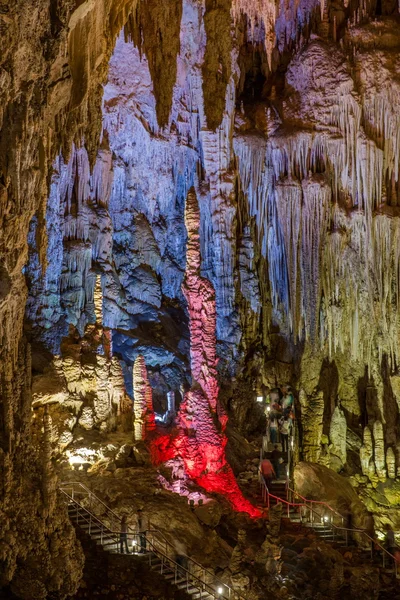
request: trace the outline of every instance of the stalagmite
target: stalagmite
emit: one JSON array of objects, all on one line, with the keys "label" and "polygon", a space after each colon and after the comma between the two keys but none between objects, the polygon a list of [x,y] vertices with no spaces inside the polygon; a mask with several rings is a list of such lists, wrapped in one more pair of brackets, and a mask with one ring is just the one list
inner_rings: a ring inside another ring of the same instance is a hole
[{"label": "stalagmite", "polygon": [[314,462],[318,462],[321,450],[321,442],[323,426],[324,401],[322,392],[315,392],[309,397],[304,390],[300,390],[299,396],[302,412],[303,436],[303,444],[304,460]]},{"label": "stalagmite", "polygon": [[395,458],[396,456],[396,473],[397,477],[400,477],[400,442],[397,442],[396,447]]},{"label": "stalagmite", "polygon": [[360,449],[360,459],[362,471],[364,475],[369,476],[371,473],[371,465],[372,463],[374,473],[375,469],[373,462],[373,449],[372,434],[370,428],[366,426],[363,432],[363,443]]},{"label": "stalagmite", "polygon": [[396,475],[396,462],[395,455],[394,451],[392,447],[388,447],[387,451],[386,452],[386,461],[388,477],[391,479],[395,479]]},{"label": "stalagmite", "polygon": [[[227,441],[224,431],[227,420],[226,414],[218,405],[218,397],[219,389],[216,377],[216,339],[215,335],[216,319],[215,292],[211,283],[200,275],[201,258],[199,233],[200,219],[200,212],[195,189],[191,188],[187,195],[185,211],[185,222],[188,236],[186,256],[186,266],[183,290],[187,302],[189,317],[191,371],[193,382],[191,390],[185,394],[176,420],[179,430],[177,437],[165,435],[155,439],[152,445],[153,460],[156,464],[178,459],[183,462],[186,476],[193,480],[207,491],[219,493],[225,495],[236,510],[246,512],[254,517],[259,516],[259,511],[244,498],[225,456],[225,448]],[[217,417],[219,421],[219,427],[215,426]]]},{"label": "stalagmite", "polygon": [[155,429],[155,421],[152,400],[152,391],[148,379],[146,366],[144,356],[138,356],[135,360],[133,367],[133,390],[134,402],[133,406],[134,418],[134,439],[137,441],[145,439],[147,433]]},{"label": "stalagmite", "polygon": [[215,294],[212,284],[207,280],[199,276],[201,263],[199,231],[200,217],[199,207],[194,189],[190,189],[187,197],[185,215],[185,223],[188,235],[186,258],[186,271],[183,289],[188,305],[188,310],[191,317],[190,322],[190,333],[191,345],[190,350],[192,374],[193,378],[201,387],[204,392],[212,410],[216,410],[217,403],[218,387],[216,376],[216,323]]},{"label": "stalagmite", "polygon": [[340,460],[343,467],[346,463],[347,452],[346,445],[346,439],[347,427],[346,418],[344,413],[339,406],[336,406],[331,418],[330,429],[329,435],[332,446],[330,449],[330,453],[337,456]]},{"label": "stalagmite", "polygon": [[374,451],[374,458],[376,469],[377,474],[380,479],[385,479],[386,475],[385,447],[384,438],[383,426],[381,422],[377,420],[373,425]]},{"label": "stalagmite", "polygon": [[44,432],[43,439],[42,465],[43,471],[43,496],[46,507],[48,508],[51,496],[55,491],[51,485],[52,472],[53,472],[51,460],[52,454],[52,419],[49,413],[47,404],[44,406],[43,423],[43,428]]},{"label": "stalagmite", "polygon": [[95,310],[96,322],[101,328],[103,324],[103,297],[101,283],[101,277],[97,274],[94,292],[94,302]]}]

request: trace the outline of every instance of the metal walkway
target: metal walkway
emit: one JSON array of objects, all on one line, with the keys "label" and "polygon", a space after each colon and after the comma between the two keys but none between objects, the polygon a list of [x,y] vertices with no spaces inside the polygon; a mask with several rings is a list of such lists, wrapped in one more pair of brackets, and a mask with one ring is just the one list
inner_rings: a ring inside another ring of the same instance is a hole
[{"label": "metal walkway", "polygon": [[[151,529],[144,534],[128,531],[127,536],[127,544],[131,560],[145,559],[152,570],[161,574],[168,583],[178,589],[184,591],[195,600],[247,600],[245,596],[237,592],[225,583],[217,579],[211,571],[189,557],[183,556],[184,566],[176,561],[176,553],[174,547],[170,544],[162,533],[155,529]],[[126,543],[121,544],[121,520],[115,512],[80,482],[62,483],[59,488],[68,508],[68,512],[71,522],[85,532],[94,541],[109,553],[122,553]]]},{"label": "metal walkway", "polygon": [[293,466],[293,457],[295,448],[294,437],[289,440],[287,458],[286,479],[274,481],[267,485],[261,473],[261,462],[265,453],[269,453],[269,433],[267,428],[267,434],[263,441],[263,445],[260,454],[260,468],[259,473],[262,499],[268,510],[278,503],[282,504],[282,515],[294,523],[298,523],[306,528],[310,528],[324,541],[348,546],[350,542],[357,545],[371,561],[379,560],[379,566],[388,572],[394,573],[397,578],[399,567],[395,557],[364,530],[345,527],[345,518],[334,509],[326,502],[307,499],[296,492],[290,485],[290,473]]}]

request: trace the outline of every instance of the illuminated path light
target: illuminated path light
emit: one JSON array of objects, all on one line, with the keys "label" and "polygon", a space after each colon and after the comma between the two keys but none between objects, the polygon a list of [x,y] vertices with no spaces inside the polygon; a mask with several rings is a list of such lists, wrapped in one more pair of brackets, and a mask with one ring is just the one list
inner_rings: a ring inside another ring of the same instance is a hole
[{"label": "illuminated path light", "polygon": [[183,462],[186,474],[192,480],[207,491],[222,494],[227,498],[235,510],[247,513],[254,518],[261,516],[261,512],[245,499],[237,483],[232,470],[226,459],[225,450],[227,439],[224,433],[228,417],[218,402],[216,339],[216,309],[214,288],[208,280],[200,276],[201,261],[199,232],[200,214],[195,191],[192,187],[187,196],[185,215],[185,222],[188,235],[185,278],[183,286],[183,292],[187,301],[189,314],[191,367],[193,382],[192,389],[186,393],[178,414],[176,422],[178,432],[175,436],[164,435],[157,438],[151,443],[153,463],[159,464],[179,457]]}]

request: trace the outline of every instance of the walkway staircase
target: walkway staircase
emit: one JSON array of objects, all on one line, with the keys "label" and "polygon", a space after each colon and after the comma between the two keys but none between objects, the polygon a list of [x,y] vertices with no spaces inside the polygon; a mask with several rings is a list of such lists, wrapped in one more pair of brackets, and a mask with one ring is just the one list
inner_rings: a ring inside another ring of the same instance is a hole
[{"label": "walkway staircase", "polygon": [[[366,559],[371,561],[388,573],[394,573],[396,578],[399,570],[395,557],[382,546],[370,537],[364,530],[345,527],[345,518],[325,502],[306,499],[291,488],[289,476],[294,444],[292,439],[289,444],[289,449],[287,455],[283,455],[286,465],[285,470],[288,474],[287,478],[273,481],[267,486],[260,472],[260,481],[262,498],[268,510],[279,503],[283,505],[283,517],[306,528],[311,529],[322,539],[326,542],[334,543],[338,545],[348,546],[352,542],[357,544],[362,550]],[[264,457],[268,458],[271,450],[271,444],[268,440],[269,433],[263,441],[263,446],[260,453],[260,466]]]},{"label": "walkway staircase", "polygon": [[[290,503],[285,506],[284,518],[288,518],[292,523],[296,523],[312,530],[322,539],[327,542],[334,542],[340,544],[345,544],[346,542],[345,537],[334,535],[331,525],[323,520],[316,519],[312,521],[307,521],[301,513],[296,505],[291,505]],[[283,480],[279,480],[271,483],[268,487],[270,498],[270,506],[274,506],[278,503],[285,503],[287,500],[287,482]]]},{"label": "walkway staircase", "polygon": [[[144,541],[139,534],[128,530],[127,539],[130,560],[146,561],[150,569],[162,575],[166,582],[177,589],[184,591],[194,600],[247,600],[244,596],[238,593],[225,583],[215,578],[214,574],[196,561],[186,556],[181,557],[183,565],[177,563],[175,550],[162,533],[155,529],[151,529],[145,534],[145,549],[141,547]],[[59,488],[67,506],[70,519],[72,523],[83,531],[97,544],[102,546],[104,550],[110,553],[121,553],[120,533],[121,529],[121,519],[105,503],[80,482],[63,483]]]}]

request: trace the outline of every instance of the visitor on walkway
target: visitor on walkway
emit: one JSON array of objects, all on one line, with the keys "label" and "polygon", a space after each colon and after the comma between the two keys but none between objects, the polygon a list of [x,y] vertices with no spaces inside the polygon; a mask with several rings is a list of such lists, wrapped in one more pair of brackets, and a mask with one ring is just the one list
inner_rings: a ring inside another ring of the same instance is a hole
[{"label": "visitor on walkway", "polygon": [[288,441],[290,430],[290,424],[288,416],[285,416],[280,420],[279,425],[279,429],[280,437],[282,445],[282,452],[287,454],[288,450]]},{"label": "visitor on walkway", "polygon": [[295,419],[295,415],[293,407],[292,408],[289,413],[288,418],[290,425],[290,427],[293,427],[293,424]]},{"label": "visitor on walkway", "polygon": [[275,472],[270,460],[266,459],[265,459],[261,461],[260,469],[261,473],[266,484],[268,488],[269,487],[275,477]]},{"label": "visitor on walkway", "polygon": [[140,544],[140,552],[143,553],[146,551],[147,544],[146,535],[148,528],[148,519],[142,509],[137,509],[137,529],[139,534]]},{"label": "visitor on walkway", "polygon": [[282,413],[282,408],[278,389],[273,389],[270,395],[270,402],[271,416],[275,416],[278,420]]},{"label": "visitor on walkway", "polygon": [[291,388],[288,384],[285,384],[282,388],[283,397],[282,400],[282,407],[283,415],[287,417],[290,413],[292,409],[294,402],[294,398],[292,393]]},{"label": "visitor on walkway", "polygon": [[278,445],[274,445],[274,449],[271,453],[271,460],[275,473],[277,480],[281,479],[280,478],[280,463],[282,460],[282,453],[278,450]]},{"label": "visitor on walkway", "polygon": [[120,542],[120,553],[125,553],[130,554],[129,547],[128,549],[127,534],[128,530],[127,519],[126,515],[124,515],[121,520]]},{"label": "visitor on walkway", "polygon": [[272,412],[269,421],[269,429],[270,441],[272,444],[276,444],[278,440],[278,420],[274,413],[273,415]]},{"label": "visitor on walkway", "polygon": [[380,560],[381,558],[381,548],[379,539],[377,535],[375,534],[372,547],[372,560]]}]

